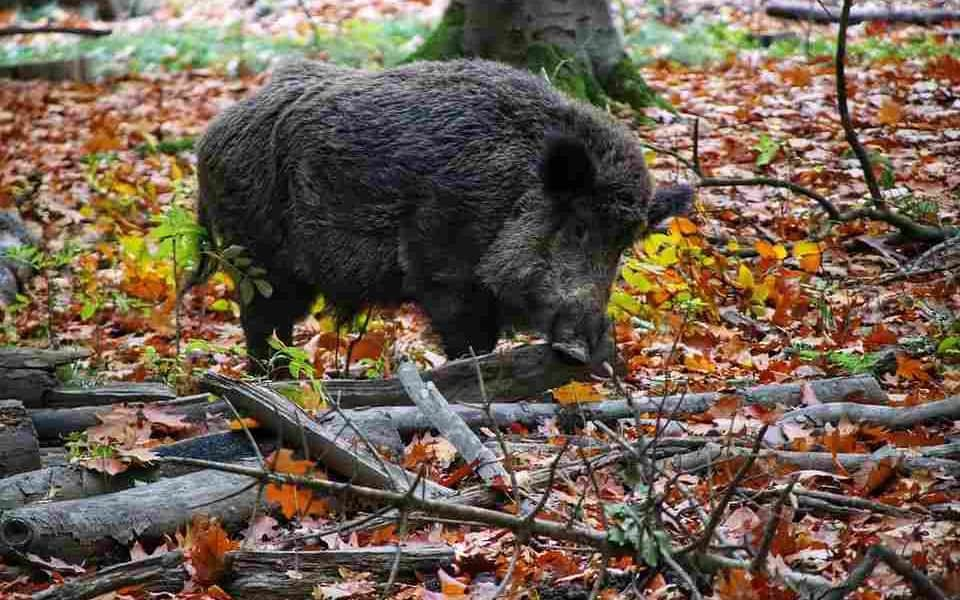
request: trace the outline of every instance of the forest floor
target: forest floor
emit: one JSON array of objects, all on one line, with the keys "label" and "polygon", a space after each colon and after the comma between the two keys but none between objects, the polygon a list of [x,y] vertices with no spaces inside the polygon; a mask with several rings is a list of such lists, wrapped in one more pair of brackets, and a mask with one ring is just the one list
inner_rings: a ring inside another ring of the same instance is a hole
[{"label": "forest floor", "polygon": [[[271,59],[297,53],[353,65],[390,66],[414,49],[440,14],[442,3],[426,1],[307,1],[309,20],[296,2],[259,3],[243,10],[226,1],[170,4],[152,15],[115,23],[113,36],[77,44],[64,35],[0,38],[0,63],[87,53],[99,58],[103,78],[94,83],[0,81],[0,209],[15,209],[44,242],[28,259],[40,268],[15,301],[0,309],[0,345],[89,347],[94,353],[71,374],[75,382],[163,380],[184,394],[195,391],[195,374],[210,369],[238,377],[244,366],[235,282],[221,273],[187,293],[177,323],[176,284],[196,258],[188,234],[195,186],[193,142],[218,111],[255,91],[267,79]],[[897,238],[889,225],[870,220],[830,223],[822,207],[808,198],[769,186],[701,187],[694,214],[637,243],[626,258],[611,304],[628,389],[651,396],[867,374],[876,376],[893,407],[908,408],[955,396],[960,388],[959,252],[948,247],[929,261],[914,263],[931,245]],[[663,22],[640,2],[620,3],[627,42],[648,83],[678,110],[611,108],[653,146],[647,160],[658,182],[693,181],[694,121],[698,121],[697,159],[704,176],[730,178],[769,177],[796,183],[819,192],[841,211],[864,206],[868,189],[839,123],[834,64],[836,26],[791,23],[734,8],[685,3]],[[956,29],[872,24],[851,27],[847,74],[854,125],[870,152],[888,204],[920,224],[960,226],[960,45]],[[804,469],[799,476],[806,486],[917,511],[909,517],[860,512],[785,518],[773,552],[787,564],[841,580],[865,547],[880,540],[926,571],[950,594],[960,594],[960,531],[956,520],[929,516],[928,505],[960,505],[960,482],[943,472],[902,469],[878,459],[856,472]],[[347,344],[354,342],[352,376],[390,377],[403,356],[415,356],[425,368],[445,362],[423,316],[413,307],[374,313],[359,343],[360,321],[338,332],[319,302],[313,315],[296,327],[295,342],[321,374],[338,374]],[[799,422],[782,429],[782,447],[793,450],[865,454],[886,447],[906,451],[960,441],[959,416],[900,428],[842,418],[824,426]],[[724,403],[684,421],[684,434],[748,439],[787,411]],[[585,571],[583,556],[541,550],[529,554],[519,580],[533,586],[545,572],[573,577]],[[721,526],[736,539],[757,536],[768,510],[745,501]],[[899,576],[879,569],[857,598],[904,597],[906,588]],[[435,459],[437,479],[452,468],[453,458],[435,437],[412,441],[408,450]],[[783,483],[796,468],[770,462],[749,484],[756,489]],[[747,598],[742,572],[715,585],[714,598]],[[696,495],[731,480],[729,470],[684,480]],[[587,402],[617,394],[609,382],[576,391]],[[486,557],[513,552],[510,536],[487,540]],[[629,494],[622,479],[609,477],[606,501]],[[460,537],[465,552],[481,554],[476,530]],[[648,592],[677,585],[661,576],[644,582]],[[556,426],[548,423],[528,435],[551,438]],[[90,24],[65,13],[52,13],[57,22]],[[803,403],[810,407],[823,401],[805,387]],[[754,577],[758,597],[778,597]],[[767,46],[762,34],[784,34]],[[170,236],[178,241],[176,263]]]}]

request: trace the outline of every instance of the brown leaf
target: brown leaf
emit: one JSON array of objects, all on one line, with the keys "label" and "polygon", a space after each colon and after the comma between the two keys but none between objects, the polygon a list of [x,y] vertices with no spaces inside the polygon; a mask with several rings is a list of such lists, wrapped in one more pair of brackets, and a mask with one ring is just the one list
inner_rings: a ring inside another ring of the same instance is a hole
[{"label": "brown leaf", "polygon": [[219,581],[225,570],[225,559],[226,553],[239,547],[239,542],[230,540],[226,532],[215,519],[198,519],[194,521],[193,544],[190,549],[190,561],[195,570],[195,579],[202,585],[210,585]]}]

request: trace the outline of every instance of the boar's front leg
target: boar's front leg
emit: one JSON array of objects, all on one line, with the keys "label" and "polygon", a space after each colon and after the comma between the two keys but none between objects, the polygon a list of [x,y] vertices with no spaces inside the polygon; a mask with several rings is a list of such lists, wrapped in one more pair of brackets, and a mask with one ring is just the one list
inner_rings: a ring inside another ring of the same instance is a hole
[{"label": "boar's front leg", "polygon": [[433,331],[440,336],[446,357],[451,360],[470,355],[471,348],[476,355],[488,353],[493,350],[498,340],[500,329],[500,317],[497,303],[491,292],[479,286],[453,287],[438,286],[434,284],[421,299],[421,304],[429,317]]},{"label": "boar's front leg", "polygon": [[316,297],[316,291],[310,286],[294,282],[271,280],[272,292],[269,297],[264,297],[258,290],[249,304],[241,304],[241,322],[245,335],[248,360],[248,370],[251,374],[283,376],[282,369],[274,369],[271,374],[270,361],[272,354],[268,341],[274,333],[286,345],[292,344],[293,324],[304,317]]}]

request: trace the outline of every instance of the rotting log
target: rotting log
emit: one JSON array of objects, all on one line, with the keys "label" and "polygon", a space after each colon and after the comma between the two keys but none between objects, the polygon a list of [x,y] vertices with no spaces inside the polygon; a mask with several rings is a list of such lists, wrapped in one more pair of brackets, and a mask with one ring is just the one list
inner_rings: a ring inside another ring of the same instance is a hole
[{"label": "rotting log", "polygon": [[58,465],[21,473],[0,480],[0,512],[12,510],[35,502],[53,500],[55,501],[89,497],[124,490],[133,486],[134,480],[127,472],[112,476],[86,469],[77,465]]},{"label": "rotting log", "polygon": [[136,538],[142,541],[158,540],[188,523],[194,514],[204,514],[216,518],[228,528],[239,526],[249,518],[257,496],[256,480],[246,476],[212,470],[203,470],[191,474],[92,498],[33,505],[5,512],[0,519],[0,549],[5,546],[17,551],[76,562],[95,559],[99,563],[129,560],[128,547]]},{"label": "rotting log", "polygon": [[[488,400],[492,402],[509,402],[543,395],[548,390],[588,376],[589,372],[587,366],[567,363],[546,343],[537,343],[502,352],[496,352],[473,358],[455,360],[421,374],[424,381],[432,381],[450,403],[479,403],[483,401],[477,377],[477,361],[483,377]],[[341,408],[352,408],[382,406],[411,406],[412,402],[398,379],[393,378],[384,380],[326,380],[322,382],[325,390],[331,398],[338,398]],[[275,382],[270,385],[275,389],[287,389],[297,384],[287,382]]]},{"label": "rotting log", "polygon": [[85,387],[63,385],[57,377],[58,368],[90,356],[89,350],[80,348],[67,348],[56,350],[14,347],[0,349],[0,398],[20,400],[29,409],[47,409],[102,405],[124,402],[170,401],[176,398],[176,394],[167,386],[159,383],[117,382]]},{"label": "rotting log", "polygon": [[[40,440],[46,443],[58,443],[69,434],[100,424],[97,415],[110,413],[112,406],[94,406],[58,409],[41,409],[29,411]],[[191,422],[202,422],[208,415],[223,415],[229,413],[229,409],[223,401],[208,402],[208,395],[204,394],[189,398],[164,401],[148,404],[152,406],[168,408]],[[143,403],[131,403],[132,406],[139,406]]]},{"label": "rotting log", "polygon": [[[783,464],[788,464],[799,468],[835,472],[838,464],[847,472],[854,472],[869,464],[885,459],[890,459],[902,471],[926,470],[943,473],[955,477],[960,476],[960,461],[922,456],[916,456],[911,453],[894,449],[866,454],[818,452],[802,452],[764,449],[759,452],[759,458],[768,458]],[[726,447],[716,443],[711,443],[698,450],[666,458],[657,462],[664,466],[670,466],[679,471],[694,472],[726,459],[747,457],[750,453],[750,449],[737,447]]]},{"label": "rotting log", "polygon": [[[223,587],[236,600],[278,600],[310,597],[315,586],[340,581],[340,568],[346,568],[352,571],[373,573],[375,581],[385,581],[391,570],[397,554],[397,546],[379,546],[325,551],[234,551],[227,554],[228,575]],[[399,561],[398,576],[409,577],[416,572],[434,574],[440,567],[447,567],[454,561],[454,548],[438,544],[402,545]]]},{"label": "rotting log", "polygon": [[61,385],[55,373],[58,368],[90,355],[89,350],[78,348],[67,348],[56,350],[15,347],[11,348],[0,348],[0,398],[21,400],[26,408],[43,408],[43,400],[48,391]]},{"label": "rotting log", "polygon": [[[323,424],[314,420],[296,404],[270,388],[232,379],[213,372],[207,372],[203,379],[206,384],[218,389],[239,409],[256,419],[263,428],[280,433],[285,444],[301,447],[306,444],[309,453],[333,471],[361,485],[405,491],[416,479],[416,475],[380,457],[365,446],[361,440],[348,434],[354,425],[331,413]],[[424,478],[419,485],[416,494],[434,498],[448,497],[455,492]]]},{"label": "rotting log", "polygon": [[160,383],[146,382],[118,382],[99,385],[94,387],[59,387],[48,391],[44,399],[44,406],[48,409],[111,405],[117,403],[170,401],[177,398],[176,394],[169,386]]},{"label": "rotting log", "polygon": [[[175,477],[194,472],[199,468],[162,462],[159,466],[145,466],[134,468],[112,476],[76,465],[56,465],[17,474],[0,480],[0,513],[41,501],[62,501],[93,497],[132,488],[136,481],[153,480],[159,477]],[[151,449],[158,456],[183,456],[223,462],[232,462],[254,457],[255,453],[246,435],[242,432],[230,431],[200,436]],[[272,440],[265,440],[261,445],[262,452],[267,453],[273,448]]]},{"label": "rotting log", "polygon": [[867,423],[894,429],[906,428],[916,425],[941,420],[951,421],[960,420],[960,395],[942,400],[914,406],[900,407],[876,406],[854,403],[838,403],[817,405],[796,409],[786,414],[780,419],[780,423],[795,421],[813,423],[835,423],[845,418],[854,423]]},{"label": "rotting log", "polygon": [[0,400],[0,478],[40,468],[41,462],[37,434],[26,409],[20,401],[12,400]]},{"label": "rotting log", "polygon": [[[716,392],[676,395],[661,398],[636,396],[631,402],[624,400],[610,400],[569,406],[547,403],[497,403],[489,406],[496,425],[501,427],[516,423],[529,427],[537,425],[547,418],[573,419],[578,423],[589,420],[611,422],[621,419],[635,417],[636,412],[656,414],[661,408],[664,415],[704,413],[722,397],[735,396],[745,404],[797,406],[801,403],[804,383],[765,385],[726,392]],[[852,398],[873,403],[885,403],[888,398],[872,375],[806,381],[820,401],[825,403],[840,402]],[[402,436],[433,428],[432,420],[416,407],[393,406],[343,411],[346,416],[361,428],[367,419],[382,421],[387,418]],[[450,409],[472,428],[491,425],[484,410],[454,404]]]},{"label": "rotting log", "polygon": [[[960,11],[944,9],[911,8],[853,8],[850,13],[848,23],[852,25],[869,21],[882,21],[890,23],[904,23],[920,25],[929,25],[952,21],[960,21]],[[821,23],[838,23],[840,19],[840,7],[831,9],[815,3],[784,2],[775,0],[766,3],[766,14],[772,17]]]},{"label": "rotting log", "polygon": [[139,560],[122,563],[102,569],[92,574],[73,579],[59,585],[55,585],[33,595],[31,600],[86,600],[108,594],[127,587],[135,586],[155,594],[165,593],[175,594],[183,589],[185,582],[191,577],[183,566],[184,556],[182,551],[176,550]]}]

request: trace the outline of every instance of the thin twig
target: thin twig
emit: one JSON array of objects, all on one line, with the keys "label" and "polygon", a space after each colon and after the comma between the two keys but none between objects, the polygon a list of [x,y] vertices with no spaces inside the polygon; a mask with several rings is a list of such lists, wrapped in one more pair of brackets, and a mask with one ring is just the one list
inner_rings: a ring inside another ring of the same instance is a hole
[{"label": "thin twig", "polygon": [[792,492],[794,487],[797,482],[797,477],[792,477],[787,486],[784,487],[775,504],[772,510],[772,514],[765,527],[764,534],[758,551],[752,562],[751,570],[755,572],[760,572],[764,570],[766,565],[766,559],[780,523],[782,510],[784,505]]},{"label": "thin twig", "polygon": [[725,513],[726,509],[736,492],[737,486],[743,481],[759,454],[764,437],[769,425],[764,424],[757,436],[750,453],[726,489],[719,503],[713,510],[701,536],[689,545],[681,549],[678,553],[682,555],[694,550],[700,550],[706,548],[712,540],[714,533]]},{"label": "thin twig", "polygon": [[871,196],[873,206],[877,209],[884,209],[884,204],[881,191],[868,155],[860,141],[853,125],[849,110],[847,89],[845,75],[845,67],[847,32],[849,23],[852,0],[844,0],[842,5],[839,26],[835,61],[837,102],[842,126],[848,143],[859,161],[864,174],[864,178]]}]

